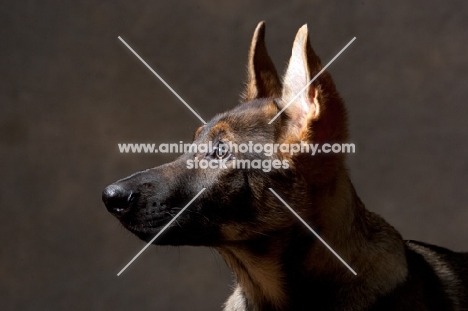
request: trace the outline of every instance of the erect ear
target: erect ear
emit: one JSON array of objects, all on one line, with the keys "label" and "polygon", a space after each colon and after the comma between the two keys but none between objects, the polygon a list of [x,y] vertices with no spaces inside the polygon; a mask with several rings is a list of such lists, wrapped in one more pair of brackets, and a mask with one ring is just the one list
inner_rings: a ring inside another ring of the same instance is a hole
[{"label": "erect ear", "polygon": [[[309,41],[307,25],[303,25],[299,30],[294,40],[291,57],[284,77],[283,84],[282,96],[280,101],[278,101],[279,108],[287,107],[285,111],[288,117],[288,136],[292,135],[300,139],[333,142],[346,140],[347,136],[346,114],[343,102],[336,91],[335,86],[331,77],[326,71],[322,72],[318,77],[314,78],[323,68],[320,60],[313,50]],[[315,78],[314,83],[308,83]]]},{"label": "erect ear", "polygon": [[242,101],[246,102],[258,98],[278,98],[281,94],[281,83],[276,70],[272,61],[268,54],[265,44],[265,24],[262,20],[256,27],[252,40],[249,52],[247,68],[247,79],[245,89],[242,95]]}]

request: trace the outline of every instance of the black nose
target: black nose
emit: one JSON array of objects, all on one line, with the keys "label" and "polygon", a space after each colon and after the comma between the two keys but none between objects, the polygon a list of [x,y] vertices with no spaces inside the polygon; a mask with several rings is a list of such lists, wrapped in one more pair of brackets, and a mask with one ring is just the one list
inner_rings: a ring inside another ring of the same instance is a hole
[{"label": "black nose", "polygon": [[126,212],[130,207],[130,203],[133,198],[133,192],[127,189],[122,186],[116,184],[112,184],[104,189],[102,193],[102,199],[109,212],[116,214],[122,214]]}]

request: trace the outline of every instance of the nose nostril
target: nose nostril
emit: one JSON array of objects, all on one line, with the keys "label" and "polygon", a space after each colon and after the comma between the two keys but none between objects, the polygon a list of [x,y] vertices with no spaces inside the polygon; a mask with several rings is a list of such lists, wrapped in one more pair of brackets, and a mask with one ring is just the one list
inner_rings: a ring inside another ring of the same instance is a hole
[{"label": "nose nostril", "polygon": [[102,194],[102,199],[105,205],[109,212],[113,213],[120,214],[124,213],[129,207],[130,203],[134,200],[134,195],[132,191],[130,191],[119,185],[114,184],[105,188]]}]

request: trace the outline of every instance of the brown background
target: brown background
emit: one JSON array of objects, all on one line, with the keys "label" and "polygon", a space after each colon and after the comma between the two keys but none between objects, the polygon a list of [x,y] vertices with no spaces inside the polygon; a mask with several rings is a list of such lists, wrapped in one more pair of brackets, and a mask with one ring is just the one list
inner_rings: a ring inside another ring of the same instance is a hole
[{"label": "brown background", "polygon": [[253,30],[260,19],[267,21],[267,44],[280,73],[284,69],[295,33],[302,24],[308,23],[313,45],[326,63],[355,35],[358,40],[329,68],[349,109],[352,140],[357,146],[357,153],[349,157],[349,167],[358,192],[370,210],[381,214],[408,238],[442,245],[459,250],[468,250],[467,204],[468,106],[468,3],[464,1],[393,1],[386,4],[376,1],[222,1],[75,1],[9,1],[0,3],[0,310],[218,310],[230,291],[232,278],[224,263],[214,251],[201,248],[150,247],[120,278],[115,274],[145,245],[120,226],[101,204],[101,191],[108,184],[133,172],[169,161],[174,156],[118,154],[117,142],[168,142],[189,141],[199,122],[127,49],[116,37],[121,36],[207,120],[215,114],[235,105],[242,86],[247,50]]}]

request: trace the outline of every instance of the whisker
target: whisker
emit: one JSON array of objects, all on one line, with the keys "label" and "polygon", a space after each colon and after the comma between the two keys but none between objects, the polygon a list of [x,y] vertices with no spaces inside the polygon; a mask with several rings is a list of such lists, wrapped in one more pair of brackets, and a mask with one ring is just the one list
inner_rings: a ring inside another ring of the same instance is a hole
[{"label": "whisker", "polygon": [[[203,217],[208,221],[210,221],[210,219],[201,213],[196,211],[192,211],[187,209],[186,212],[189,212],[201,215]],[[179,210],[182,208],[175,207],[171,209],[177,210]]]}]

